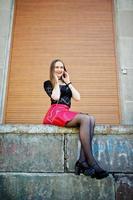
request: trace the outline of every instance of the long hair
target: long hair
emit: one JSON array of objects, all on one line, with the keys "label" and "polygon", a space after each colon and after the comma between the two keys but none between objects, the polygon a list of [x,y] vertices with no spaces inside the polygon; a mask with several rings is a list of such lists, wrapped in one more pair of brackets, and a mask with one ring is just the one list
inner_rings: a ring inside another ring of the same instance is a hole
[{"label": "long hair", "polygon": [[57,59],[56,59],[52,61],[50,67],[50,80],[52,84],[53,88],[55,85],[55,80],[54,75],[55,63],[59,61],[60,62],[63,64],[64,70],[65,71],[67,72],[65,65],[62,61],[63,60]]}]

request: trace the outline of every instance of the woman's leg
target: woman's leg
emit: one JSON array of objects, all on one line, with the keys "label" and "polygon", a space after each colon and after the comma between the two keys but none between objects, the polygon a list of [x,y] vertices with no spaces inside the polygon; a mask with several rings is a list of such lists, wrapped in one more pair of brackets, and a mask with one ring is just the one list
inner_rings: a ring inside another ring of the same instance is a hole
[{"label": "woman's leg", "polygon": [[66,124],[67,127],[74,127],[80,125],[80,131],[79,136],[85,157],[86,160],[89,165],[93,165],[95,162],[95,160],[92,153],[92,148],[91,141],[92,143],[91,130],[93,134],[93,126],[91,129],[91,120],[89,115],[81,114],[77,114],[75,118]]},{"label": "woman's leg", "polygon": [[[94,134],[95,122],[95,118],[92,116],[88,115],[88,116],[90,119],[90,138],[91,136],[90,140],[91,150],[92,152],[92,141]],[[82,145],[81,144],[80,152],[79,161],[82,162],[87,162],[85,156]],[[89,130],[89,127],[88,128]]]},{"label": "woman's leg", "polygon": [[[67,127],[74,127],[78,125],[80,125],[80,133],[79,135],[85,158],[86,162],[88,162],[84,164],[85,169],[87,164],[88,164],[88,169],[87,176],[88,174],[98,179],[101,179],[106,177],[110,174],[109,173],[101,168],[97,163],[94,157],[93,156],[91,143],[92,141],[91,135],[91,131],[90,130],[92,130],[92,133],[94,133],[94,124],[92,128],[93,129],[91,129],[90,124],[91,124],[89,116],[88,116],[81,114],[77,114],[75,118],[66,124]],[[76,167],[76,172],[79,176],[80,172],[79,174],[79,168],[81,168],[77,162],[76,161],[77,166]]]}]

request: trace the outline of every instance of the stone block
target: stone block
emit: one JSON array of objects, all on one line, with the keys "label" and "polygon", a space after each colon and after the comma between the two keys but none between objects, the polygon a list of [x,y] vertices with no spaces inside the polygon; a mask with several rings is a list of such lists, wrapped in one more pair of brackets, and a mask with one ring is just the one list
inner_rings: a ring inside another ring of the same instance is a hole
[{"label": "stone block", "polygon": [[[67,134],[65,133],[73,134],[77,134],[78,132],[78,128],[70,128],[60,127],[52,125],[36,124],[37,125],[31,124],[1,124],[0,127],[0,133],[4,134],[8,134],[12,133],[17,134],[37,134],[35,135],[42,134],[55,134],[53,135],[60,134]],[[133,126],[132,129],[133,131]]]},{"label": "stone block", "polygon": [[132,24],[133,20],[133,11],[119,11],[118,14],[118,24],[119,36],[122,37],[133,37],[133,28]]},{"label": "stone block", "polygon": [[[23,125],[7,124],[5,125],[0,125],[1,151],[1,163],[0,167],[1,171],[6,171],[37,172],[64,172],[64,170],[69,172],[73,172],[75,163],[78,158],[80,150],[79,133],[79,129],[58,127],[57,126],[41,125]],[[100,165],[111,172],[132,172],[133,166],[133,126],[121,126],[123,125],[115,126],[104,126],[96,126],[95,133],[92,144],[94,157],[99,161]]]},{"label": "stone block", "polygon": [[2,91],[3,79],[3,69],[0,68],[0,105],[1,103],[2,98],[1,100],[2,95]]},{"label": "stone block", "polygon": [[[133,69],[127,69],[127,75],[124,75],[122,79],[123,81],[123,91],[125,99],[125,103],[126,101],[132,103],[133,103],[133,94],[132,90],[133,82]],[[127,109],[126,113],[128,114],[129,111]]]},{"label": "stone block", "polygon": [[131,0],[117,0],[118,11],[119,10],[133,10],[133,1]]},{"label": "stone block", "polygon": [[[93,146],[93,153],[95,158],[104,169],[106,169],[111,172],[132,172],[133,168],[133,136],[131,135],[120,135],[122,136],[116,135],[95,135],[93,139],[92,148]],[[68,134],[66,137],[66,160],[67,164],[66,164],[68,172],[69,171],[74,171],[74,166],[77,159],[78,151],[79,153],[78,144],[78,136],[75,135],[71,136]]]},{"label": "stone block", "polygon": [[116,200],[132,200],[133,198],[133,174],[117,174],[115,175],[116,183]]},{"label": "stone block", "polygon": [[0,171],[9,171],[36,172],[63,172],[64,170],[64,136],[60,134],[55,134],[57,135],[51,134],[15,134],[11,133],[13,134],[0,134],[0,145],[1,149],[0,166]]},{"label": "stone block", "polygon": [[10,10],[14,2],[14,0],[0,0],[0,9],[9,10]]},{"label": "stone block", "polygon": [[[5,63],[6,51],[7,45],[7,41],[8,43],[7,38],[3,37],[0,37],[0,69],[4,68],[5,66],[4,67]],[[1,36],[1,32],[0,34]]]},{"label": "stone block", "polygon": [[113,135],[121,135],[119,136],[128,135],[133,135],[133,126],[131,125],[111,125],[110,128],[110,132],[108,133],[112,136]]},{"label": "stone block", "polygon": [[78,135],[74,134],[76,135],[72,134],[74,135],[67,134],[65,137],[65,156],[66,166],[65,164],[66,169],[70,172],[70,171],[73,172],[74,170],[74,165],[76,161],[78,158],[80,151],[80,144]]},{"label": "stone block", "polygon": [[7,200],[12,200],[10,199],[17,200],[89,200],[87,199],[94,200],[103,200],[107,199],[110,200],[114,200],[115,198],[114,185],[112,176],[110,176],[104,179],[100,180],[92,179],[83,175],[77,176],[73,174],[55,174],[35,173],[37,174],[31,173],[30,174],[24,173],[0,173],[0,199]]},{"label": "stone block", "polygon": [[121,68],[127,68],[127,74],[130,75],[130,71],[128,71],[128,68],[132,68],[133,70],[133,39],[131,38],[127,38],[123,37],[125,38],[119,38],[119,46],[120,60],[120,64]]},{"label": "stone block", "polygon": [[11,17],[11,11],[9,10],[4,10],[0,9],[0,27],[2,27],[0,31],[0,36],[3,37],[8,38],[10,29]]},{"label": "stone block", "polygon": [[133,101],[127,101],[125,104],[126,110],[127,112],[126,111],[125,116],[127,123],[128,124],[132,124],[133,122]]}]

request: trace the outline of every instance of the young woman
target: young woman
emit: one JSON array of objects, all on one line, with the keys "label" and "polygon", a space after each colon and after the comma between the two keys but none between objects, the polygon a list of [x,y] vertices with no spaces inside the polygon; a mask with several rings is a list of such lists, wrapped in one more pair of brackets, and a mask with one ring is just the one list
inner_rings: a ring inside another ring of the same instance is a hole
[{"label": "young woman", "polygon": [[80,95],[79,92],[75,89],[71,81],[70,80],[69,75],[64,64],[61,60],[57,59],[52,62],[50,68],[50,80],[45,81],[44,84],[44,88],[51,100],[51,106],[48,111],[44,117],[43,122],[43,124],[49,124],[68,127],[76,127],[78,126],[80,131],[79,136],[81,144],[80,156],[78,161],[76,162],[75,167],[75,174],[79,176],[81,172],[85,175],[90,176],[93,178],[101,179],[106,177],[109,175],[107,171],[103,170],[98,164],[95,159],[92,152],[92,140],[94,132],[95,120],[93,116],[86,114],[85,114],[78,112],[74,112],[69,110],[71,106],[71,98],[72,98],[77,101],[81,100],[80,99]]}]

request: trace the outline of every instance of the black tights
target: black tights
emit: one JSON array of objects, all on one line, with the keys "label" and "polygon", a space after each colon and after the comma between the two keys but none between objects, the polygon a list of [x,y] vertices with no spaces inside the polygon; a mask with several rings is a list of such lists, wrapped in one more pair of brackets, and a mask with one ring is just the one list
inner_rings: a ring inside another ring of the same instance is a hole
[{"label": "black tights", "polygon": [[[89,116],[90,120],[90,126],[88,126],[88,129],[90,129],[90,143],[91,153],[92,151],[92,140],[94,135],[95,121],[94,117],[93,116]],[[87,162],[84,152],[82,145],[81,146],[79,160],[82,162],[86,161]]]},{"label": "black tights", "polygon": [[94,133],[95,120],[93,116],[91,116],[84,114],[77,114],[76,117],[66,124],[66,127],[75,127],[79,125],[80,127],[80,131],[79,136],[81,144],[80,158],[78,159],[82,162],[85,161],[90,165],[92,165],[96,163],[94,156],[93,158],[92,149],[92,140]]}]

